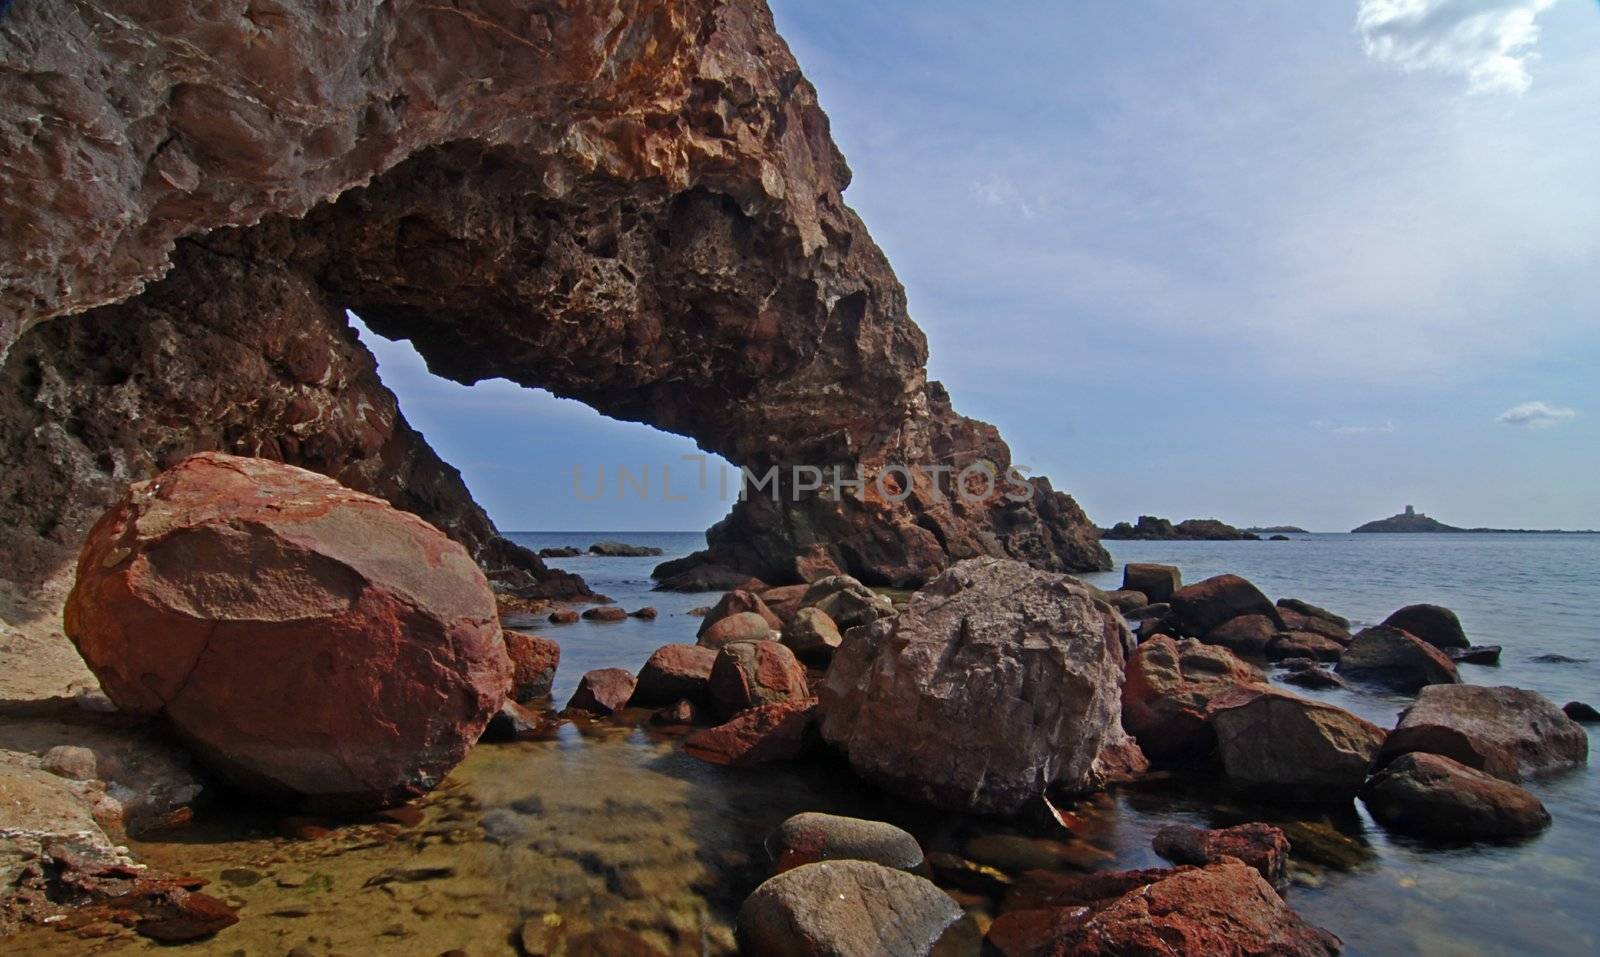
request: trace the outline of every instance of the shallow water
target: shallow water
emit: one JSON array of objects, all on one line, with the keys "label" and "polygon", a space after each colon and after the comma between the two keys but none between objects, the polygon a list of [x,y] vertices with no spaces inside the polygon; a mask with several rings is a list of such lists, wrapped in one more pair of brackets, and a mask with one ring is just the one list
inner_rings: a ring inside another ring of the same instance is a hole
[{"label": "shallow water", "polygon": [[[212,878],[212,890],[243,905],[240,924],[191,949],[208,952],[437,954],[458,948],[470,954],[510,953],[523,926],[575,937],[592,928],[626,929],[671,954],[727,954],[737,905],[768,871],[762,838],[785,817],[805,809],[887,819],[912,831],[929,848],[985,859],[1015,872],[1030,866],[1075,869],[1156,866],[1149,839],[1162,824],[1274,820],[1286,826],[1295,845],[1292,907],[1341,936],[1353,954],[1592,954],[1600,950],[1600,911],[1591,904],[1600,880],[1600,790],[1590,768],[1532,784],[1556,820],[1547,833],[1521,845],[1444,847],[1389,837],[1356,804],[1329,811],[1238,803],[1204,782],[1171,782],[1089,799],[1073,808],[1073,832],[1048,833],[918,809],[865,788],[832,759],[741,773],[686,758],[673,739],[640,726],[640,712],[614,721],[559,725],[543,740],[478,747],[438,792],[417,803],[416,819],[347,825],[304,840],[282,837],[282,822],[231,808],[217,808],[185,830],[138,842],[134,851],[157,866]],[[1597,698],[1596,663],[1545,665],[1529,660],[1546,652],[1592,660],[1600,649],[1586,612],[1600,600],[1600,537],[1478,536],[1313,536],[1290,543],[1109,543],[1116,559],[1176,562],[1190,581],[1227,570],[1243,574],[1275,597],[1292,594],[1369,623],[1412,601],[1431,600],[1456,607],[1474,640],[1507,646],[1502,668],[1463,667],[1468,682],[1522,684],[1560,701]],[[557,561],[629,609],[654,604],[658,620],[536,628],[564,647],[554,698],[560,704],[590,667],[637,667],[661,643],[691,640],[699,621],[685,612],[716,597],[650,592],[649,570],[663,558],[580,558]],[[699,534],[579,534],[515,536],[533,547],[615,538],[663,547],[671,558],[701,545]],[[1387,694],[1321,694],[1388,727],[1407,698]],[[150,949],[126,938],[95,944],[45,932],[22,942],[24,950]],[[963,894],[977,926],[996,908],[991,894]],[[1112,588],[1120,575],[1090,576]]]}]

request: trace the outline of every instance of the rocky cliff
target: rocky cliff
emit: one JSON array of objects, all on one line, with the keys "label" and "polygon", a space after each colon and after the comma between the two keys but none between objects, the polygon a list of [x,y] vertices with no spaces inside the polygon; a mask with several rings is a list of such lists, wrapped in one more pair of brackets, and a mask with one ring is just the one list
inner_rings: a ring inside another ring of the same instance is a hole
[{"label": "rocky cliff", "polygon": [[[887,261],[841,196],[850,176],[809,86],[758,0],[596,0],[592,2],[226,2],[199,7],[176,0],[115,0],[107,3],[21,4],[0,16],[0,447],[6,457],[0,518],[13,553],[31,556],[11,578],[40,577],[59,565],[114,490],[197,448],[277,457],[330,474],[434,520],[503,578],[547,595],[582,591],[500,537],[457,477],[407,425],[343,318],[352,309],[380,334],[411,340],[436,374],[466,383],[497,376],[584,401],[606,414],[687,435],[740,465],[989,463],[1004,473],[1011,455],[994,428],[959,415],[925,372],[926,344]],[[1107,566],[1093,529],[1070,498],[1037,479],[1024,500],[961,501],[920,477],[904,498],[744,502],[710,534],[712,559],[782,582],[834,565],[881,583],[916,584],[958,557],[1004,553],[1053,570]]]}]

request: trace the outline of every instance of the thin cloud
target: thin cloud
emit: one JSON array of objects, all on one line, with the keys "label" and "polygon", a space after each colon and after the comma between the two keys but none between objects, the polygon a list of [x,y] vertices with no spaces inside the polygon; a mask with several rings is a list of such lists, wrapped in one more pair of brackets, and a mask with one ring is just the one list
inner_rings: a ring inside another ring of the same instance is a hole
[{"label": "thin cloud", "polygon": [[1559,0],[1360,0],[1356,21],[1367,54],[1380,61],[1395,64],[1407,71],[1429,70],[1466,76],[1470,92],[1523,94],[1531,85],[1530,65],[1537,57],[1535,50],[1539,35],[1537,17]]},{"label": "thin cloud", "polygon": [[974,193],[987,205],[994,207],[1015,209],[1026,220],[1033,220],[1038,214],[1036,203],[1023,196],[1011,180],[1003,176],[995,176],[973,183]]},{"label": "thin cloud", "polygon": [[1530,401],[1515,406],[1500,414],[1496,419],[1499,423],[1519,427],[1548,428],[1569,420],[1576,416],[1576,411],[1571,408],[1554,406],[1542,401]]},{"label": "thin cloud", "polygon": [[1344,425],[1331,428],[1330,431],[1335,434],[1344,435],[1391,434],[1399,430],[1393,421],[1386,421],[1382,424],[1364,425]]}]

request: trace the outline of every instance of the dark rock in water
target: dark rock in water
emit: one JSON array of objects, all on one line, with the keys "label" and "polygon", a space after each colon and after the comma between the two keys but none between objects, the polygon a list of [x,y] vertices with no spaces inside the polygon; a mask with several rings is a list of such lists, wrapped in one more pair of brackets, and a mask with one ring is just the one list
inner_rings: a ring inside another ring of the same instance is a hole
[{"label": "dark rock in water", "polygon": [[803,865],[825,860],[861,860],[904,870],[914,870],[923,863],[923,853],[916,839],[903,830],[885,822],[811,812],[806,812],[788,818],[767,840],[767,848],[779,873]]},{"label": "dark rock in water", "polygon": [[1516,688],[1469,685],[1435,685],[1423,689],[1415,703],[1402,714],[1399,724],[1389,735],[1382,752],[1386,760],[1413,751],[1440,754],[1506,781],[1516,782],[1587,763],[1588,734],[1550,701],[1535,692]]},{"label": "dark rock in water", "polygon": [[506,696],[513,679],[493,592],[466,550],[417,517],[312,472],[258,459],[206,453],[187,459],[149,483],[136,483],[92,531],[79,561],[77,580],[65,609],[65,630],[120,711],[163,716],[212,771],[245,792],[331,810],[354,810],[390,804],[423,793],[460,761]]},{"label": "dark rock in water", "polygon": [[1164,858],[1178,865],[1204,866],[1221,862],[1226,857],[1236,858],[1253,868],[1279,892],[1287,887],[1287,867],[1291,845],[1280,828],[1264,823],[1248,823],[1232,827],[1212,830],[1180,824],[1162,827],[1152,841],[1153,849]]},{"label": "dark rock in water", "polygon": [[1465,648],[1449,648],[1446,653],[1454,662],[1490,666],[1499,664],[1502,651],[1502,647],[1498,645],[1472,646]]},{"label": "dark rock in water", "polygon": [[554,677],[560,662],[561,652],[559,644],[547,638],[507,630],[504,634],[508,656],[512,664],[513,682],[510,696],[513,701],[524,704],[544,699],[550,695]]},{"label": "dark rock in water", "polygon": [[1429,644],[1442,649],[1469,647],[1469,643],[1458,617],[1450,609],[1430,604],[1417,604],[1405,607],[1393,613],[1384,621],[1383,625],[1404,631]]},{"label": "dark rock in water", "polygon": [[1283,623],[1275,606],[1252,584],[1238,575],[1217,576],[1184,587],[1173,593],[1170,600],[1175,616],[1185,630],[1187,636],[1202,637],[1223,623],[1242,615],[1262,615],[1280,629]]},{"label": "dark rock in water", "polygon": [[928,854],[928,865],[936,880],[942,884],[970,893],[993,897],[1003,894],[1012,882],[1011,877],[996,867],[970,860],[957,854],[936,851]]},{"label": "dark rock in water", "polygon": [[1537,663],[1552,664],[1579,664],[1588,663],[1590,659],[1581,659],[1553,653],[1533,656],[1530,660]]},{"label": "dark rock in water", "polygon": [[750,767],[772,762],[793,760],[808,751],[815,743],[816,706],[814,701],[789,700],[746,710],[724,724],[694,732],[683,742],[687,754],[710,763],[740,767]]},{"label": "dark rock in water", "polygon": [[622,608],[612,605],[602,605],[589,608],[583,611],[581,616],[584,620],[609,623],[621,621],[627,619],[627,614]]},{"label": "dark rock in water", "polygon": [[1266,539],[1269,541],[1288,541],[1292,540],[1288,536],[1281,534],[1273,534]]},{"label": "dark rock in water", "polygon": [[548,621],[552,624],[562,625],[575,623],[579,620],[580,616],[576,610],[570,609],[558,609],[551,612],[548,617]]},{"label": "dark rock in water", "polygon": [[811,698],[805,668],[788,648],[774,640],[730,642],[718,650],[708,681],[707,689],[714,712],[725,721],[742,711],[759,706]]},{"label": "dark rock in water", "polygon": [[696,633],[697,638],[701,637],[721,620],[740,613],[752,613],[760,615],[770,631],[777,632],[784,626],[782,620],[768,608],[762,599],[752,592],[739,589],[728,591],[704,617]]},{"label": "dark rock in water", "polygon": [[1314,664],[1290,669],[1279,678],[1284,683],[1310,689],[1349,688],[1348,683],[1337,674],[1324,668],[1318,667]]},{"label": "dark rock in water", "polygon": [[1316,633],[1337,642],[1341,645],[1348,645],[1353,638],[1348,628],[1324,617],[1308,615],[1291,608],[1283,607],[1280,601],[1279,614],[1285,631],[1299,631]]},{"label": "dark rock in water", "polygon": [[658,612],[656,608],[652,606],[645,606],[628,613],[630,617],[643,620],[655,620],[658,616]]},{"label": "dark rock in water", "polygon": [[1549,827],[1551,816],[1539,800],[1522,787],[1474,769],[1442,755],[1414,752],[1401,755],[1373,776],[1362,791],[1362,799],[1377,820],[1396,830],[1447,839],[1511,838],[1532,835]]},{"label": "dark rock in water", "polygon": [[659,709],[652,714],[650,720],[652,724],[667,726],[684,726],[700,724],[704,717],[702,710],[694,701],[684,699]]},{"label": "dark rock in water", "polygon": [[1323,620],[1348,632],[1350,625],[1349,620],[1326,609],[1302,600],[1293,598],[1278,599],[1276,604],[1281,610],[1292,611],[1304,616]]},{"label": "dark rock in water", "polygon": [[1188,519],[1175,524],[1166,519],[1152,516],[1139,516],[1136,523],[1121,522],[1101,532],[1101,539],[1108,540],[1199,540],[1219,541],[1240,540],[1259,540],[1259,536],[1253,533],[1243,532],[1232,526],[1215,519]]},{"label": "dark rock in water", "polygon": [[1564,705],[1562,711],[1573,721],[1581,723],[1600,723],[1600,711],[1592,706],[1580,701],[1572,701]]},{"label": "dark rock in water", "polygon": [[574,546],[554,546],[550,547],[541,548],[538,553],[540,558],[561,558],[576,557],[583,554],[581,550]]},{"label": "dark rock in water", "polygon": [[1243,689],[1212,700],[1209,709],[1225,774],[1231,785],[1252,795],[1268,799],[1310,803],[1336,803],[1350,800],[1359,790],[1385,739],[1384,730],[1331,704],[1305,699],[1277,690]]},{"label": "dark rock in water", "polygon": [[1199,639],[1207,643],[1225,648],[1236,654],[1250,658],[1264,658],[1270,646],[1279,634],[1279,627],[1270,617],[1258,614],[1248,614],[1231,618],[1206,633]]},{"label": "dark rock in water", "polygon": [[583,711],[599,716],[607,716],[626,707],[635,689],[636,683],[634,676],[626,670],[614,668],[592,670],[583,675],[575,692],[566,705],[565,711]]},{"label": "dark rock in water", "polygon": [[1163,602],[1145,605],[1125,612],[1125,616],[1132,621],[1142,621],[1150,619],[1161,619],[1170,614],[1171,610],[1170,604]]},{"label": "dark rock in water", "polygon": [[1124,568],[1123,582],[1121,586],[1123,590],[1135,591],[1145,594],[1151,603],[1169,603],[1172,593],[1182,586],[1181,572],[1176,566],[1153,563],[1129,563]]},{"label": "dark rock in water", "polygon": [[1318,661],[1331,662],[1339,660],[1346,649],[1337,641],[1318,633],[1302,631],[1285,631],[1275,636],[1268,645],[1265,656],[1270,660],[1278,661],[1295,658],[1310,658]]},{"label": "dark rock in water", "polygon": [[[8,854],[7,917],[22,916],[31,923],[57,926],[62,929],[85,928],[101,922],[130,926],[140,935],[165,945],[201,941],[238,922],[237,908],[198,890],[208,882],[200,878],[164,875],[121,859],[107,858],[99,851],[62,840],[47,842],[40,853],[30,854],[14,849]],[[15,952],[34,952],[25,946]]]},{"label": "dark rock in water", "polygon": [[1453,662],[1438,647],[1422,641],[1407,632],[1391,626],[1380,625],[1365,629],[1357,635],[1339,658],[1337,668],[1340,674],[1352,679],[1376,683],[1402,691],[1414,691],[1425,686],[1459,683],[1461,679]]},{"label": "dark rock in water", "polygon": [[657,568],[653,575],[658,580],[653,590],[681,592],[701,592],[739,590],[758,592],[767,588],[766,584],[753,576],[722,565],[710,564],[691,565],[669,575],[662,575],[662,569],[673,564],[669,562]]},{"label": "dark rock in water", "polygon": [[672,704],[682,698],[703,704],[709,704],[708,683],[718,654],[715,649],[685,644],[670,644],[657,649],[639,671],[630,704],[637,707],[655,707]]},{"label": "dark rock in water", "polygon": [[508,699],[490,720],[481,737],[483,742],[501,743],[536,734],[542,726],[542,721],[539,715],[516,702]]},{"label": "dark rock in water", "polygon": [[1342,945],[1337,937],[1300,919],[1256,870],[1238,860],[1226,859],[1202,868],[1177,868],[1149,883],[1138,884],[1116,899],[1097,902],[1066,917],[1054,926],[1045,953],[1080,955],[1269,955],[1273,957],[1330,957],[1339,953]]},{"label": "dark rock in water", "polygon": [[780,873],[759,886],[741,906],[737,920],[737,937],[743,953],[768,957],[841,957],[845,955],[929,955],[944,933],[964,915],[960,907],[933,883],[905,871],[866,861],[845,860],[811,863]]},{"label": "dark rock in water", "polygon": [[1052,783],[1070,792],[1093,787],[1095,763],[1104,746],[1126,739],[1120,723],[1123,646],[1130,638],[1121,617],[1075,580],[1010,561],[976,558],[959,563],[915,594],[904,612],[852,632],[836,654],[819,689],[822,735],[846,755],[858,774],[894,793],[939,806],[996,814],[1014,814]]},{"label": "dark rock in water", "polygon": [[1211,759],[1216,749],[1216,738],[1206,710],[1210,700],[1241,687],[1265,684],[1265,679],[1260,670],[1236,657],[1225,648],[1206,645],[1192,639],[1175,640],[1169,637],[1157,637],[1140,645],[1127,665],[1122,694],[1122,720],[1124,728],[1137,739],[1147,756],[1158,763],[1195,763]]},{"label": "dark rock in water", "polygon": [[606,557],[655,557],[662,555],[662,549],[656,547],[640,546],[614,541],[604,541],[591,544],[588,550],[589,554]]}]

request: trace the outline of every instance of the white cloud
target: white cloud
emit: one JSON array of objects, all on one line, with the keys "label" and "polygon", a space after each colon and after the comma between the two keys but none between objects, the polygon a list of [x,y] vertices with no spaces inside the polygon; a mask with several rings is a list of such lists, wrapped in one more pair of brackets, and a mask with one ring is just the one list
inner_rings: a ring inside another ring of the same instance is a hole
[{"label": "white cloud", "polygon": [[994,207],[1015,209],[1026,220],[1033,220],[1038,214],[1035,202],[1022,194],[1011,180],[1004,176],[997,175],[973,184],[974,193],[987,205]]},{"label": "white cloud", "polygon": [[1576,411],[1570,408],[1554,406],[1542,401],[1531,401],[1514,406],[1498,416],[1496,421],[1504,424],[1521,427],[1547,428],[1576,417]]},{"label": "white cloud", "polygon": [[1398,428],[1393,421],[1386,421],[1382,424],[1370,425],[1344,425],[1331,428],[1330,431],[1335,434],[1345,435],[1390,434],[1397,432]]},{"label": "white cloud", "polygon": [[1534,50],[1540,32],[1535,19],[1559,0],[1360,0],[1356,21],[1368,54],[1381,61],[1395,64],[1408,71],[1431,70],[1466,76],[1472,93],[1525,93],[1532,83],[1528,65],[1538,57]]}]

